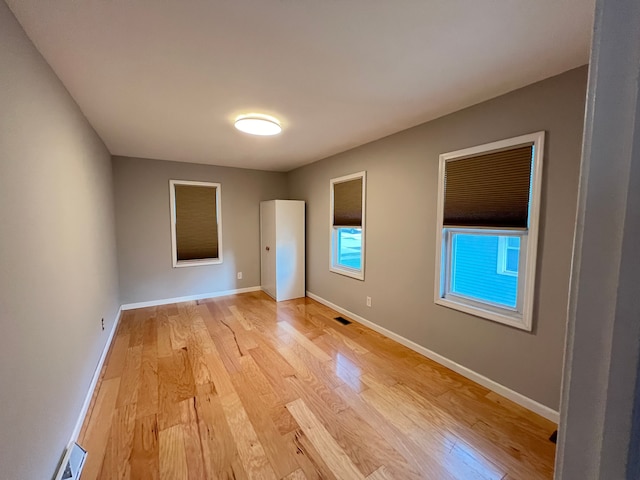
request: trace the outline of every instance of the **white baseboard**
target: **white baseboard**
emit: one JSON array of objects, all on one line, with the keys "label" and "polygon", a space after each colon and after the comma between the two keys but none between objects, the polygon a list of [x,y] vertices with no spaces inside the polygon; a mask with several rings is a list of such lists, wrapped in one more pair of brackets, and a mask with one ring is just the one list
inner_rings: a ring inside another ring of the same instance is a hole
[{"label": "white baseboard", "polygon": [[483,386],[534,412],[551,421],[557,423],[559,422],[559,412],[502,385],[472,370],[449,359],[422,346],[341,307],[307,290],[306,295],[311,298],[341,313],[387,337],[446,367]]},{"label": "white baseboard", "polygon": [[100,374],[116,332],[122,313],[122,307],[120,307],[117,314],[97,365],[93,376],[86,396],[75,426],[71,438],[69,442],[69,446],[78,439],[86,415],[91,403],[95,389],[100,378]]},{"label": "white baseboard", "polygon": [[236,294],[252,292],[261,290],[261,286],[254,286],[245,288],[230,290],[207,293],[187,296],[141,302],[127,304],[123,304],[121,307],[122,311],[147,307],[163,305],[184,302],[218,297]]}]

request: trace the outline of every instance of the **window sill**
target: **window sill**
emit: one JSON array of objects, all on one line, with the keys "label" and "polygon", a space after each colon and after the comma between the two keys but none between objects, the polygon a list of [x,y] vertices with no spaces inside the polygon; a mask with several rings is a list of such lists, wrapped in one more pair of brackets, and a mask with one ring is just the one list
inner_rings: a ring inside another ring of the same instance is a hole
[{"label": "window sill", "polygon": [[510,315],[505,313],[500,313],[487,309],[482,308],[449,298],[437,297],[435,300],[435,304],[456,310],[492,321],[530,332],[532,328],[530,320],[524,319],[520,313],[514,313]]},{"label": "window sill", "polygon": [[331,272],[363,281],[364,279],[364,271],[360,270],[350,269],[345,267],[331,266],[330,269]]},{"label": "window sill", "polygon": [[212,259],[190,260],[174,261],[173,267],[176,268],[196,266],[210,265],[217,264],[222,264],[222,258],[218,258],[216,259]]}]

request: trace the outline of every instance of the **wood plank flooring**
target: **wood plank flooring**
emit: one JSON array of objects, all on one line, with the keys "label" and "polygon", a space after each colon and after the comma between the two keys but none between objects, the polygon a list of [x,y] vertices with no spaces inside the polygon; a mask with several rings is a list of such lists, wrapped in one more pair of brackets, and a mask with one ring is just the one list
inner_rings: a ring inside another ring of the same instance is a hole
[{"label": "wood plank flooring", "polygon": [[334,320],[338,313],[308,298],[276,303],[261,292],[124,312],[78,443],[89,452],[81,480],[108,479],[186,479],[342,479],[531,480],[552,478],[555,447],[548,439],[556,425],[529,411],[355,322],[345,326]]}]

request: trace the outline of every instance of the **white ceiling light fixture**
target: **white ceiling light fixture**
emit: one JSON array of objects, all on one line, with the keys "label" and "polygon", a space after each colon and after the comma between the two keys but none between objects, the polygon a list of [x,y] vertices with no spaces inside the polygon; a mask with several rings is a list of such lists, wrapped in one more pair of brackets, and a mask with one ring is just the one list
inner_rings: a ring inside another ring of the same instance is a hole
[{"label": "white ceiling light fixture", "polygon": [[251,113],[253,114],[249,114],[240,116],[235,120],[235,127],[241,131],[249,134],[263,136],[270,136],[279,134],[282,130],[280,123],[276,118],[267,115]]}]

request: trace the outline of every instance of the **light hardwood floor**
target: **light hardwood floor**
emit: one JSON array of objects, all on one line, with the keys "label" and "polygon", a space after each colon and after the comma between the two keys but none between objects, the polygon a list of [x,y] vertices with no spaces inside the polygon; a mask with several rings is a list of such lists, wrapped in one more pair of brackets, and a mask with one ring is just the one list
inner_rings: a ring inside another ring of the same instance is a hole
[{"label": "light hardwood floor", "polygon": [[547,439],[557,426],[432,361],[355,322],[345,327],[333,319],[338,313],[308,298],[276,303],[261,292],[124,312],[79,442],[89,453],[81,480],[106,479],[340,479],[491,479],[528,480],[552,478],[555,445]]}]

